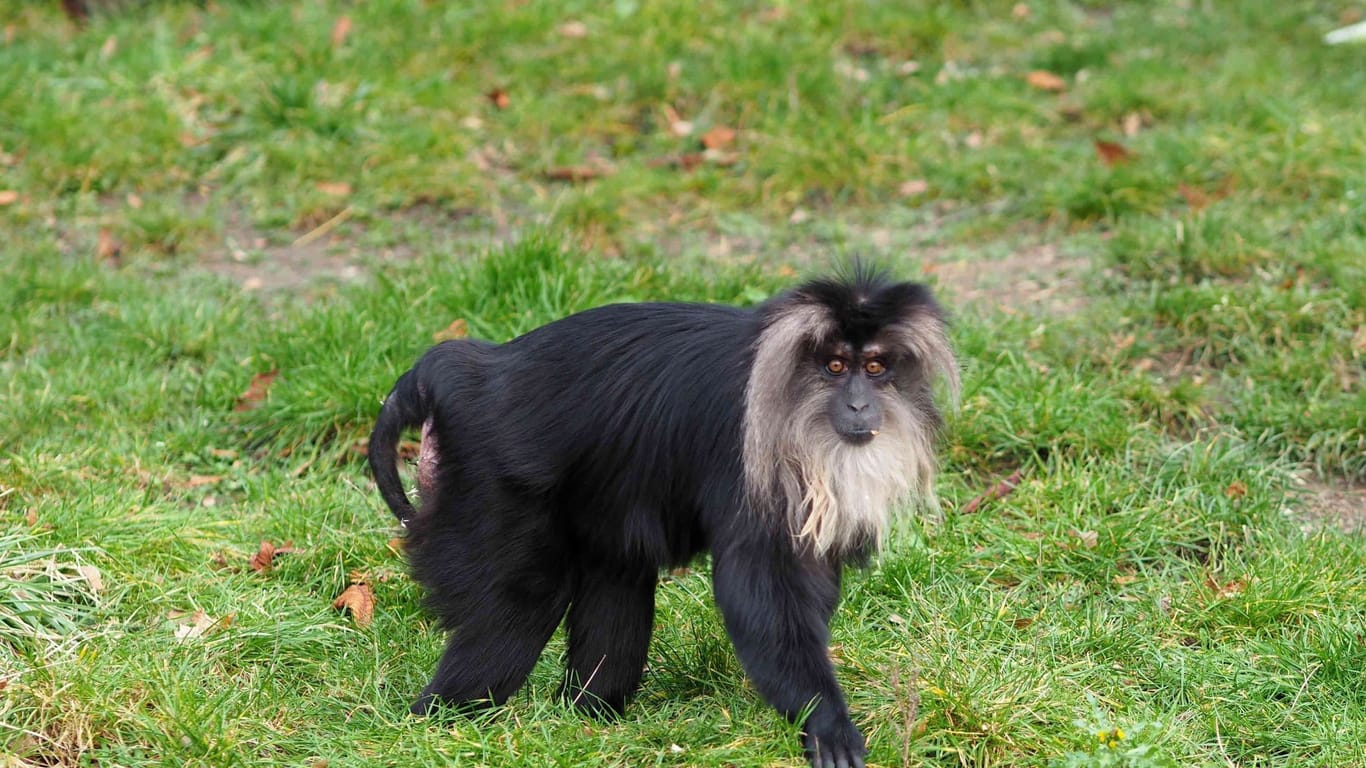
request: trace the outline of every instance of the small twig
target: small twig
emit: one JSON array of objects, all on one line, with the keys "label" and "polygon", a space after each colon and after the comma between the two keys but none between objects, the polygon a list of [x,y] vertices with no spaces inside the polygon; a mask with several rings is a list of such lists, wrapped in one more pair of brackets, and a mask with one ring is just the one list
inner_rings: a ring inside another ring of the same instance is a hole
[{"label": "small twig", "polygon": [[961,514],[970,514],[975,512],[982,506],[988,502],[1000,499],[1010,494],[1019,484],[1022,478],[1022,470],[1017,470],[1006,478],[998,482],[985,492],[972,500],[961,509]]},{"label": "small twig", "polygon": [[579,691],[575,695],[572,701],[573,705],[577,706],[584,693],[588,693],[587,689],[606,660],[606,655],[603,655],[588,678],[579,687]]},{"label": "small twig", "polygon": [[297,239],[293,242],[292,247],[300,247],[308,244],[322,237],[348,218],[353,211],[352,206],[348,206],[331,218]]}]

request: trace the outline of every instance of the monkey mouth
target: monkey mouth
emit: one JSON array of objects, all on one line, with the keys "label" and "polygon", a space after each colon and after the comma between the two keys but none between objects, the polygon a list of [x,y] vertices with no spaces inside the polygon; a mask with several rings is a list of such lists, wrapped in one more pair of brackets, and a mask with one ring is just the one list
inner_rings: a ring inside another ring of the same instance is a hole
[{"label": "monkey mouth", "polygon": [[855,430],[841,433],[841,437],[845,442],[856,445],[865,445],[871,442],[879,434],[879,430],[873,429],[866,429],[864,430]]}]

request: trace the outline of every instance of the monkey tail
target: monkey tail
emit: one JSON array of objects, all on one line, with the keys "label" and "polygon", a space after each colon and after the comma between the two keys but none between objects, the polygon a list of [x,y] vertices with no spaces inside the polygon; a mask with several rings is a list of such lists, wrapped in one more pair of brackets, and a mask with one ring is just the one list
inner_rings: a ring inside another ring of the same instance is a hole
[{"label": "monkey tail", "polygon": [[382,406],[369,442],[368,461],[382,497],[395,516],[404,524],[417,515],[404,490],[398,469],[398,444],[404,429],[421,425],[427,415],[427,409],[419,388],[416,368],[401,375]]}]

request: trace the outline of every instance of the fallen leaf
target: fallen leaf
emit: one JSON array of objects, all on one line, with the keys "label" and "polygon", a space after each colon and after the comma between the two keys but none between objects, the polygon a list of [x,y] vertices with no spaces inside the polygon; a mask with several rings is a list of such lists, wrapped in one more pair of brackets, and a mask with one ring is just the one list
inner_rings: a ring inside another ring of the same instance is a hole
[{"label": "fallen leaf", "polygon": [[1029,6],[1024,3],[1016,3],[1012,9],[1012,15],[1015,19],[1020,20],[1028,18],[1030,16],[1031,10]]},{"label": "fallen leaf", "polygon": [[368,585],[363,583],[357,583],[349,586],[333,603],[333,609],[349,611],[356,625],[360,627],[366,627],[370,625],[373,619],[374,603],[374,596]]},{"label": "fallen leaf", "polygon": [[260,548],[256,550],[256,554],[252,555],[249,562],[252,570],[258,573],[270,573],[271,562],[275,560],[275,545],[262,538]]},{"label": "fallen leaf", "polygon": [[554,181],[579,182],[588,181],[610,175],[608,169],[599,166],[583,165],[549,168],[543,175],[548,179]]},{"label": "fallen leaf", "polygon": [[105,40],[100,49],[100,55],[102,59],[108,59],[116,53],[118,46],[117,36],[111,35]]},{"label": "fallen leaf", "polygon": [[457,318],[450,323],[446,328],[433,334],[433,338],[434,342],[439,342],[466,338],[468,334],[467,324],[464,318]]},{"label": "fallen leaf", "polygon": [[141,209],[143,205],[143,201],[141,197],[134,193],[129,193],[126,197],[126,202],[132,209]]},{"label": "fallen leaf", "polygon": [[1031,617],[1020,617],[1012,620],[1012,626],[1017,629],[1024,629],[1035,623],[1035,618]]},{"label": "fallen leaf", "polygon": [[1143,124],[1143,119],[1141,114],[1137,112],[1130,112],[1123,118],[1122,125],[1122,130],[1125,136],[1132,137],[1139,133]]},{"label": "fallen leaf", "polygon": [[1129,162],[1136,156],[1124,146],[1117,143],[1096,139],[1094,143],[1095,150],[1102,161],[1108,166],[1112,166]]},{"label": "fallen leaf", "polygon": [[1081,531],[1074,529],[1068,532],[1080,541],[1085,548],[1092,549],[1098,545],[1098,532],[1089,530]]},{"label": "fallen leaf", "polygon": [[1248,492],[1247,486],[1241,481],[1235,480],[1227,486],[1224,492],[1227,497],[1231,499],[1237,499],[1246,496]]},{"label": "fallen leaf", "polygon": [[970,514],[975,512],[987,502],[1000,499],[1010,494],[1018,485],[1022,478],[1022,471],[1018,469],[1006,478],[998,482],[985,492],[972,500],[960,510],[962,514]]},{"label": "fallen leaf", "polygon": [[[174,633],[175,639],[182,642],[196,639],[206,635],[213,631],[230,626],[236,614],[230,614],[216,620],[209,616],[201,609],[196,609],[192,615],[189,621],[178,625]],[[186,612],[174,611],[168,614],[168,618],[174,621],[186,616]]]},{"label": "fallen leaf", "polygon": [[1188,185],[1184,182],[1178,185],[1178,191],[1181,196],[1186,202],[1192,211],[1199,212],[1208,206],[1211,201],[1211,197],[1201,189]]},{"label": "fallen leaf", "polygon": [[1037,89],[1052,92],[1060,92],[1066,89],[1066,83],[1063,78],[1051,72],[1043,70],[1035,70],[1028,73],[1025,78],[1027,83],[1031,86]]},{"label": "fallen leaf", "polygon": [[348,196],[353,192],[351,184],[344,182],[319,182],[314,185],[317,190],[329,196],[342,197]]},{"label": "fallen leaf", "polygon": [[254,409],[265,399],[272,384],[279,376],[278,368],[267,372],[254,374],[247,390],[240,394],[234,410],[238,411],[246,411]]},{"label": "fallen leaf", "polygon": [[75,567],[79,574],[89,585],[92,591],[98,594],[104,592],[104,586],[101,572],[97,567],[90,565],[79,565]]},{"label": "fallen leaf", "polygon": [[502,110],[507,109],[510,104],[510,98],[507,92],[501,88],[496,88],[485,93],[485,95],[497,109]]},{"label": "fallen leaf", "polygon": [[721,149],[726,147],[733,143],[737,134],[735,130],[729,127],[722,125],[718,125],[706,132],[701,138],[703,146],[707,149]]},{"label": "fallen leaf", "polygon": [[98,261],[113,261],[116,265],[121,252],[122,246],[108,229],[102,228],[98,231],[95,255]]},{"label": "fallen leaf", "polygon": [[388,542],[388,548],[396,554],[401,554],[406,546],[404,537],[392,537]]},{"label": "fallen leaf", "polygon": [[580,39],[585,38],[588,34],[588,28],[586,24],[580,21],[574,20],[565,23],[559,26],[558,31],[561,36],[571,39]]},{"label": "fallen leaf", "polygon": [[234,459],[238,457],[238,451],[231,449],[210,448],[211,455],[220,459]]},{"label": "fallen leaf", "polygon": [[685,171],[690,171],[702,164],[704,160],[703,154],[699,152],[685,153],[663,158],[655,158],[646,163],[651,167],[662,167],[673,168]]},{"label": "fallen leaf", "polygon": [[1246,588],[1247,582],[1242,579],[1237,579],[1221,584],[1212,577],[1214,576],[1208,576],[1205,580],[1205,585],[1214,595],[1218,599],[1228,599],[1241,593]]},{"label": "fallen leaf", "polygon": [[337,19],[332,28],[331,33],[331,45],[335,48],[342,46],[350,34],[352,27],[352,22],[349,16],[343,15]]},{"label": "fallen leaf", "polygon": [[220,475],[191,475],[187,482],[187,487],[192,488],[216,484],[224,478]]},{"label": "fallen leaf", "polygon": [[38,524],[38,519],[36,509],[30,508],[25,513],[25,524],[32,528]]},{"label": "fallen leaf", "polygon": [[913,197],[925,194],[929,189],[929,183],[923,179],[913,179],[902,182],[897,189],[901,197]]},{"label": "fallen leaf", "polygon": [[8,206],[18,201],[19,197],[18,191],[14,190],[0,190],[0,206]]}]

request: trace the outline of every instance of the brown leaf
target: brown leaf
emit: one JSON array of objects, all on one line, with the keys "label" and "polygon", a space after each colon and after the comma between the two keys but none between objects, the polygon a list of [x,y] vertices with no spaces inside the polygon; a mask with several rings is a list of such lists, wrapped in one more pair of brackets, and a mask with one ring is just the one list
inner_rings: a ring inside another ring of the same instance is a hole
[{"label": "brown leaf", "polygon": [[457,318],[450,323],[446,328],[433,334],[433,341],[438,342],[467,338],[468,334],[467,323],[463,318]]},{"label": "brown leaf", "polygon": [[987,502],[1000,499],[1010,494],[1018,485],[1022,478],[1022,470],[1016,470],[1006,478],[998,482],[987,491],[971,501],[961,509],[961,514],[970,514],[975,512]]},{"label": "brown leaf", "polygon": [[1208,206],[1212,200],[1211,196],[1199,188],[1193,187],[1183,182],[1179,184],[1178,191],[1181,196],[1186,202],[1192,211],[1199,212]]},{"label": "brown leaf", "polygon": [[1135,157],[1134,153],[1118,143],[1098,139],[1094,141],[1094,146],[1098,156],[1108,167],[1129,162]]},{"label": "brown leaf", "polygon": [[119,242],[108,229],[102,228],[97,233],[96,253],[95,254],[97,259],[101,261],[110,261],[116,263],[121,253],[122,246]]},{"label": "brown leaf", "polygon": [[219,483],[224,478],[220,475],[191,475],[186,483],[187,487],[192,488],[208,485],[213,485]]},{"label": "brown leaf", "polygon": [[1025,629],[1034,623],[1036,619],[1032,617],[1020,617],[1012,620],[1012,626],[1017,629]]},{"label": "brown leaf", "polygon": [[316,189],[326,195],[337,197],[343,197],[351,195],[353,190],[351,184],[344,182],[337,182],[319,182],[314,185]]},{"label": "brown leaf", "polygon": [[1228,599],[1241,593],[1247,587],[1247,582],[1242,579],[1237,579],[1221,584],[1211,575],[1206,577],[1204,584],[1214,595],[1218,599]]},{"label": "brown leaf", "polygon": [[38,524],[38,519],[36,509],[30,507],[25,513],[25,524],[32,528]]},{"label": "brown leaf", "polygon": [[733,143],[738,133],[732,128],[722,125],[718,125],[706,132],[701,138],[703,146],[707,149],[722,149]]},{"label": "brown leaf", "polygon": [[278,368],[267,372],[254,374],[247,390],[240,394],[234,410],[238,411],[246,411],[254,409],[265,399],[272,384],[279,376]]},{"label": "brown leaf", "polygon": [[586,165],[576,165],[548,169],[543,175],[548,179],[554,181],[581,182],[600,178],[609,174],[607,169],[598,166]]},{"label": "brown leaf", "polygon": [[342,46],[348,38],[352,28],[352,22],[349,16],[343,15],[337,19],[332,28],[331,33],[331,45],[335,48]]},{"label": "brown leaf", "polygon": [[501,88],[496,88],[486,92],[485,96],[497,109],[502,110],[507,109],[510,104],[510,98],[507,92]]},{"label": "brown leaf", "polygon": [[1247,486],[1241,481],[1235,480],[1227,486],[1224,492],[1227,497],[1231,499],[1237,499],[1246,496],[1248,492]]},{"label": "brown leaf", "polygon": [[388,542],[388,548],[396,554],[401,554],[404,550],[406,545],[404,537],[393,537]]},{"label": "brown leaf", "polygon": [[670,159],[669,165],[685,171],[690,171],[702,164],[704,158],[701,153],[684,153]]},{"label": "brown leaf", "polygon": [[1063,78],[1051,72],[1043,70],[1036,70],[1028,73],[1025,78],[1027,83],[1031,86],[1037,89],[1052,92],[1060,92],[1066,89],[1066,83]]},{"label": "brown leaf", "polygon": [[899,195],[903,197],[914,197],[925,194],[929,189],[929,183],[923,179],[913,179],[902,182],[899,186],[898,191]]},{"label": "brown leaf", "polygon": [[236,459],[239,455],[237,451],[232,449],[226,449],[212,448],[210,451],[212,456],[221,459]]},{"label": "brown leaf", "polygon": [[18,201],[19,197],[18,191],[14,190],[0,190],[0,206],[8,206]]},{"label": "brown leaf", "polygon": [[374,597],[369,585],[362,583],[357,583],[349,586],[333,603],[333,608],[339,610],[346,610],[351,613],[354,623],[360,627],[367,627],[372,623],[374,608]]},{"label": "brown leaf", "polygon": [[272,567],[273,559],[276,553],[274,545],[270,542],[266,540],[262,540],[257,552],[250,557],[249,564],[253,571],[260,573],[268,573]]},{"label": "brown leaf", "polygon": [[1031,15],[1031,10],[1029,6],[1022,2],[1019,2],[1014,5],[1012,9],[1012,16],[1019,21],[1027,18]]},{"label": "brown leaf", "polygon": [[586,24],[580,21],[573,20],[560,25],[558,29],[558,33],[565,38],[574,39],[580,39],[585,38],[588,34],[588,28]]},{"label": "brown leaf", "polygon": [[116,53],[118,46],[118,41],[117,36],[111,35],[105,40],[100,49],[100,57],[103,59],[108,59]]}]

